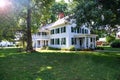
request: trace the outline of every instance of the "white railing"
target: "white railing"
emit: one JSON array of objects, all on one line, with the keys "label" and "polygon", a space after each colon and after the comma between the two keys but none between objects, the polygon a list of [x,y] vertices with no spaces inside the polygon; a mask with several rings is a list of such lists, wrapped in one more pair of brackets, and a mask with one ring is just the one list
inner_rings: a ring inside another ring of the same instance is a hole
[{"label": "white railing", "polygon": [[37,35],[33,35],[32,38],[37,39],[49,39],[49,35],[39,35],[41,36]]}]

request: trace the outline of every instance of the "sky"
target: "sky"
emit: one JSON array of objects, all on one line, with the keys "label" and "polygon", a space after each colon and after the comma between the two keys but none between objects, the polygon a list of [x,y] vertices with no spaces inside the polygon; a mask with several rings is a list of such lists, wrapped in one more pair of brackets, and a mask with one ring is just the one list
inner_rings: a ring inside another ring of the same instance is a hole
[{"label": "sky", "polygon": [[[70,3],[68,2],[72,0],[63,0],[67,3]],[[60,0],[56,0],[56,2],[62,1]]]}]

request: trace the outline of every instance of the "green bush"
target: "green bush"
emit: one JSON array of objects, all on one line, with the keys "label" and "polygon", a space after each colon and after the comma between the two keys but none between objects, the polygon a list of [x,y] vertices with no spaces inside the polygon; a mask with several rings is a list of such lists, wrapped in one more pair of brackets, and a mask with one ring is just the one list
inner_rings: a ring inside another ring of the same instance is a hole
[{"label": "green bush", "polygon": [[75,46],[70,46],[69,50],[71,51],[75,51]]},{"label": "green bush", "polygon": [[109,43],[110,43],[115,40],[115,37],[110,35],[106,37],[106,41]]},{"label": "green bush", "polygon": [[104,50],[104,48],[102,47],[97,47],[94,49],[99,50]]},{"label": "green bush", "polygon": [[118,39],[116,40],[115,40],[109,45],[113,48],[120,48],[120,40]]},{"label": "green bush", "polygon": [[61,49],[57,48],[47,46],[46,49],[47,50],[59,50]]},{"label": "green bush", "polygon": [[69,49],[65,48],[61,48],[61,50],[65,51],[69,51]]}]

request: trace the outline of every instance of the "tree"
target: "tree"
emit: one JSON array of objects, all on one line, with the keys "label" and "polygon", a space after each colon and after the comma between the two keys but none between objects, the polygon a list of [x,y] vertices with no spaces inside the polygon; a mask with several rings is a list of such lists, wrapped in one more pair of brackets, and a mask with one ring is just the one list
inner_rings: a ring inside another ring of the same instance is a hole
[{"label": "tree", "polygon": [[57,20],[59,13],[63,13],[64,15],[68,15],[69,13],[68,8],[68,4],[63,1],[59,2],[57,2],[52,5],[51,8],[51,19],[50,17],[51,21],[52,22],[53,22]]},{"label": "tree", "polygon": [[92,33],[98,32],[99,34],[99,31],[106,32],[104,33],[110,35],[112,32],[114,35],[113,31],[115,32],[117,28],[116,24],[117,25],[119,25],[120,17],[119,13],[120,7],[119,8],[120,2],[119,0],[108,0],[110,1],[106,0],[74,0],[78,3],[76,3],[77,5],[74,10],[74,17],[76,18],[77,24],[78,26],[85,25],[90,28],[91,28]]},{"label": "tree", "polygon": [[[115,25],[120,25],[120,5],[119,7],[120,3],[120,0],[97,0],[98,4],[102,6],[101,8],[104,10],[109,11],[111,11],[113,13],[113,17],[111,14],[112,18],[111,16],[112,23],[110,24]],[[109,15],[109,17],[110,17],[110,16]]]},{"label": "tree", "polygon": [[[6,14],[0,14],[0,40],[4,40],[13,41],[15,38],[15,34],[14,36],[16,29],[18,29],[17,23],[17,19],[13,16],[13,13],[9,12],[9,14],[6,13]],[[0,12],[1,13],[2,13],[2,11]]]},{"label": "tree", "polygon": [[94,27],[94,25],[97,25],[99,20],[100,22],[101,20],[101,14],[100,16],[101,10],[98,10],[97,4],[93,1],[91,0],[79,0],[81,1],[78,0],[78,2],[76,8],[74,10],[74,16],[77,22],[77,25],[80,26],[84,24],[85,25],[88,27],[92,27],[90,26]]},{"label": "tree", "polygon": [[106,41],[109,43],[110,43],[115,40],[115,37],[110,35],[106,37]]},{"label": "tree", "polygon": [[[26,51],[30,52],[33,51],[32,44],[31,30],[31,22],[32,24],[31,20],[33,13],[32,15],[32,10],[33,10],[37,9],[39,11],[38,9],[41,9],[41,13],[42,11],[46,11],[47,9],[48,7],[49,9],[50,3],[54,0],[48,0],[50,1],[46,0],[40,0],[42,1],[36,0],[31,0],[33,1],[29,0],[28,0],[27,13],[27,46]],[[31,7],[31,4],[33,4],[33,7]],[[35,10],[34,12],[36,12]],[[42,10],[42,8],[43,8],[43,9]],[[46,10],[44,10],[44,9],[45,9]],[[43,16],[43,15],[42,14],[42,16]],[[34,15],[34,17],[35,17],[35,16]],[[37,16],[37,18],[38,18],[38,17]]]}]

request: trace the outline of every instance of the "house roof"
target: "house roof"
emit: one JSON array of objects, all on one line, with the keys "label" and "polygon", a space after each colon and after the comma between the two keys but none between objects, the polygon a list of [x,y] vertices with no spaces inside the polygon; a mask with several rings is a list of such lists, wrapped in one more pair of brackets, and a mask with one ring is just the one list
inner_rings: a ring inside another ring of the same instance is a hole
[{"label": "house roof", "polygon": [[44,26],[40,27],[40,30],[48,30],[49,28],[56,27],[58,26],[67,24],[69,21],[66,19],[70,18],[67,16],[66,17],[59,19],[56,21],[50,24],[48,24]]}]

